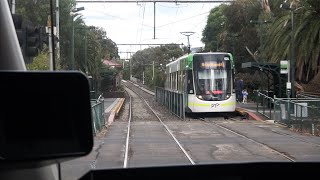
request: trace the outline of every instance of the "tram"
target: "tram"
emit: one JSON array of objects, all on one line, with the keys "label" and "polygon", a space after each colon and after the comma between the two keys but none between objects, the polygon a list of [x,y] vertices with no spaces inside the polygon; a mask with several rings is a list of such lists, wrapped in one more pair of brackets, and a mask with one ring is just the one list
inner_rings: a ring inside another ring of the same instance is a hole
[{"label": "tram", "polygon": [[233,57],[231,53],[221,52],[205,52],[201,53],[193,53],[187,54],[166,65],[166,73],[165,90],[184,94],[185,100],[185,112],[192,113],[226,112],[234,112],[236,107],[236,96],[234,88],[234,82],[235,74]]}]

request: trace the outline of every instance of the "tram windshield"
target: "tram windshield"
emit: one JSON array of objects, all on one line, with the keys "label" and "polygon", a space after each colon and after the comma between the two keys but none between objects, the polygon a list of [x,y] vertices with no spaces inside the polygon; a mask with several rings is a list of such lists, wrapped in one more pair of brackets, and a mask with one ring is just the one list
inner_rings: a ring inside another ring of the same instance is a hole
[{"label": "tram windshield", "polygon": [[231,82],[232,84],[231,75],[231,71],[230,56],[225,54],[212,54],[208,55],[200,54],[198,55],[194,55],[194,76],[196,91],[196,93],[200,99],[210,101],[215,101],[224,100],[229,98],[231,94]]}]

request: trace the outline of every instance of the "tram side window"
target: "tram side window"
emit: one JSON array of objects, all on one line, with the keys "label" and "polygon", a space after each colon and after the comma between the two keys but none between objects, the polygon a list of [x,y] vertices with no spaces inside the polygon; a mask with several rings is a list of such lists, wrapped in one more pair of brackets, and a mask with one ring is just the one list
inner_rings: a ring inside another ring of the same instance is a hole
[{"label": "tram side window", "polygon": [[179,71],[178,84],[178,90],[180,93],[183,89],[183,71]]},{"label": "tram side window", "polygon": [[193,81],[192,70],[188,70],[187,73],[187,90],[188,94],[194,94],[193,83]]}]

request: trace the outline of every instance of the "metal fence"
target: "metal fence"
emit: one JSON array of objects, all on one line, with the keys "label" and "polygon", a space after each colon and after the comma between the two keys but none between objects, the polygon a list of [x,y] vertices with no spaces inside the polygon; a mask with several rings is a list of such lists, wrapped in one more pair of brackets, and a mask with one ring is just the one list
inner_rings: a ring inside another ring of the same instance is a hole
[{"label": "metal fence", "polygon": [[306,96],[305,94],[302,96],[298,94],[296,98],[277,98],[275,95],[273,98],[268,96],[265,92],[260,91],[256,91],[256,101],[257,107],[256,111],[266,117],[266,118],[275,120],[275,122],[283,124],[293,128],[301,132],[307,132],[313,135],[320,134],[320,97],[314,96]]},{"label": "metal fence", "polygon": [[273,109],[272,111],[274,100],[270,95],[274,92],[264,91],[254,91],[256,104],[256,112],[259,113],[269,119],[273,119],[272,118]]},{"label": "metal fence", "polygon": [[184,94],[176,92],[165,90],[165,89],[160,87],[156,87],[156,101],[167,108],[171,113],[183,119],[185,119],[185,99]]},{"label": "metal fence", "polygon": [[306,131],[310,131],[314,136],[316,130],[315,127],[318,127],[318,124],[320,124],[320,99],[314,99],[296,98],[292,99],[284,98],[275,98],[274,107],[274,119],[279,122],[285,124],[290,127],[292,126],[299,129],[300,132]]},{"label": "metal fence", "polygon": [[102,129],[105,125],[105,115],[104,100],[101,94],[98,98],[99,99],[91,99],[91,105],[93,129],[94,135],[96,135],[99,131],[103,130]]}]

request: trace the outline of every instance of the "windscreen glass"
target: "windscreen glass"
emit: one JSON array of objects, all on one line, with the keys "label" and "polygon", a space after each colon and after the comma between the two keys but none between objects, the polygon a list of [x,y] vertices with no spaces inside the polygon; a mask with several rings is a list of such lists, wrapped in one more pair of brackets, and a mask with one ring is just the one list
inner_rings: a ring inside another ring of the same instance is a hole
[{"label": "windscreen glass", "polygon": [[204,99],[209,101],[224,100],[231,94],[231,86],[232,82],[231,77],[231,68],[230,59],[229,55],[223,54],[195,54],[194,57],[194,68],[195,86],[197,95],[203,95]]}]

